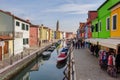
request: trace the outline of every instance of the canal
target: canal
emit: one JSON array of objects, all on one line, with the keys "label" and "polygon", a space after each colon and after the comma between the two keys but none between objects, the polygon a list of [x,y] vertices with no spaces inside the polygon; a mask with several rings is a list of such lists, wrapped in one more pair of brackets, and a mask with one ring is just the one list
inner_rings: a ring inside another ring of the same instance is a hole
[{"label": "canal", "polygon": [[63,72],[66,66],[66,62],[61,64],[62,63],[58,64],[57,61],[57,57],[59,53],[65,44],[64,42],[60,42],[62,43],[53,51],[49,57],[45,58],[42,56],[42,55],[37,58],[29,65],[24,69],[17,75],[15,76],[11,79],[9,80],[63,80],[64,76]]}]

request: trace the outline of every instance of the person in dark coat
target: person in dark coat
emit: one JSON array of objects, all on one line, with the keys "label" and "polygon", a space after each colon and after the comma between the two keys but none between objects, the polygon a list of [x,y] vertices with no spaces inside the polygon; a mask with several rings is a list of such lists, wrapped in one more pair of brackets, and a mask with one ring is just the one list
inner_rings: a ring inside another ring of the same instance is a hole
[{"label": "person in dark coat", "polygon": [[117,67],[117,72],[120,72],[119,69],[120,71],[120,52],[119,52],[116,57],[115,61],[116,69]]}]

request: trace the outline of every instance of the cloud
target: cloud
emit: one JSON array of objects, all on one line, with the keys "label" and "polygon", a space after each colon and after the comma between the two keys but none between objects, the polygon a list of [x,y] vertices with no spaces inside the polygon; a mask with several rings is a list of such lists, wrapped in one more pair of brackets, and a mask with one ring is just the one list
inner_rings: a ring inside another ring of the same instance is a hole
[{"label": "cloud", "polygon": [[96,9],[94,8],[97,7],[97,4],[77,4],[71,3],[73,4],[64,4],[52,9],[48,9],[44,11],[47,12],[59,12],[71,14],[84,14],[88,12],[88,10]]}]

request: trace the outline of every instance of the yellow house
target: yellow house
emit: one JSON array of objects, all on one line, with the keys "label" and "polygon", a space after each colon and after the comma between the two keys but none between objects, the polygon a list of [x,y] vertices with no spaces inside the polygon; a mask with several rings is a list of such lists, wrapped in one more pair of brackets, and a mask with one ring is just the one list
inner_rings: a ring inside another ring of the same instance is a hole
[{"label": "yellow house", "polygon": [[42,25],[41,25],[39,29],[39,40],[42,44],[42,42],[47,42],[49,39],[49,32],[48,27],[46,27]]},{"label": "yellow house", "polygon": [[60,31],[60,39],[63,39],[63,33],[64,32]]},{"label": "yellow house", "polygon": [[114,5],[110,8],[111,12],[110,18],[111,20],[111,38],[120,38],[120,2],[118,2],[118,3]]},{"label": "yellow house", "polygon": [[11,57],[9,56],[13,56],[13,37],[9,36],[0,36],[0,61],[5,59],[6,58]]},{"label": "yellow house", "polygon": [[60,39],[60,31],[56,31],[56,39]]},{"label": "yellow house", "polygon": [[52,29],[48,29],[50,30],[49,33],[49,41],[52,41],[53,39],[53,30]]}]

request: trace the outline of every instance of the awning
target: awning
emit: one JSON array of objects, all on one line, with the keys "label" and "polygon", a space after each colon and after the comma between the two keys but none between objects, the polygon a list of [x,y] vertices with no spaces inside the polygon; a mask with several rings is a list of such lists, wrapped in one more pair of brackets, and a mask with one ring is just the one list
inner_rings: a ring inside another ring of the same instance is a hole
[{"label": "awning", "polygon": [[118,45],[120,44],[120,40],[116,39],[101,39],[103,40],[99,41],[99,45],[111,48],[116,49],[117,49]]},{"label": "awning", "polygon": [[86,39],[85,41],[95,44],[97,44],[98,41],[99,43],[99,45],[103,46],[114,49],[117,49],[117,46],[120,45],[120,40],[118,39],[101,39],[95,38],[97,39],[90,38],[92,39]]},{"label": "awning", "polygon": [[89,42],[93,44],[97,44],[98,41],[99,43],[99,39],[95,39],[91,38],[89,39],[85,39],[86,42]]}]

